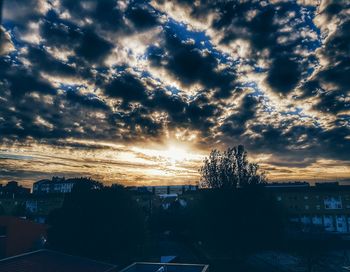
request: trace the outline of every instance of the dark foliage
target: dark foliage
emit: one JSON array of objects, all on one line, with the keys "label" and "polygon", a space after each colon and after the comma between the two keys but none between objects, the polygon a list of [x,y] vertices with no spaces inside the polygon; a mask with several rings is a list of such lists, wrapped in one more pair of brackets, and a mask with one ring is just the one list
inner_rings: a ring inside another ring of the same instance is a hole
[{"label": "dark foliage", "polygon": [[50,227],[48,235],[48,241],[50,246],[55,249],[74,254],[121,264],[131,262],[132,258],[137,256],[144,237],[144,219],[142,213],[133,201],[125,188],[121,187],[105,187],[97,189],[92,189],[82,183],[74,188],[74,190],[71,194],[67,195],[62,208],[52,213],[49,219]]},{"label": "dark foliage", "polygon": [[208,247],[212,249],[216,253],[234,256],[238,257],[255,251],[261,249],[269,249],[279,247],[283,241],[284,221],[283,217],[275,203],[264,190],[264,188],[254,187],[255,188],[243,189],[234,191],[214,189],[203,190],[193,217],[194,235]]},{"label": "dark foliage", "polygon": [[178,201],[176,201],[170,205],[168,209],[164,209],[162,208],[155,210],[151,217],[150,223],[150,227],[153,234],[160,234],[169,231],[171,236],[177,239],[180,239],[194,235],[190,231],[190,227],[192,223],[193,213],[192,215],[193,210],[187,207],[182,207]]},{"label": "dark foliage", "polygon": [[335,250],[346,250],[348,247],[348,243],[337,236],[327,233],[317,233],[310,231],[306,231],[297,237],[288,241],[287,249],[296,253],[301,259],[306,271],[308,272],[317,271],[321,267],[325,265],[321,262],[325,261],[330,251]]},{"label": "dark foliage", "polygon": [[218,150],[212,150],[208,158],[205,158],[203,166],[199,170],[201,176],[200,185],[205,188],[212,188],[235,189],[239,187],[244,187],[263,184],[267,181],[264,173],[260,174],[258,173],[259,165],[255,163],[249,163],[247,159],[247,153],[242,145],[236,146],[238,147],[229,148],[225,151],[221,152]]}]

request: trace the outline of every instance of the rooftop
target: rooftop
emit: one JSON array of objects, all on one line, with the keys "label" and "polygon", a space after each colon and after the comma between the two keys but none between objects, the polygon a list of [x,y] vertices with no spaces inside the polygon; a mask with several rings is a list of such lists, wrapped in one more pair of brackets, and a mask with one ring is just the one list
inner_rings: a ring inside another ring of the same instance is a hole
[{"label": "rooftop", "polygon": [[113,272],[117,271],[115,265],[109,264],[75,256],[73,256],[57,252],[48,250],[40,250],[0,260],[0,271],[9,272],[45,272],[49,271],[56,272]]},{"label": "rooftop", "polygon": [[269,183],[264,187],[268,189],[268,190],[292,192],[329,192],[350,191],[350,185],[342,185],[337,182],[332,182],[316,183],[313,185],[308,184],[310,183],[304,182],[290,182],[288,183]]},{"label": "rooftop", "polygon": [[138,262],[133,264],[120,271],[121,272],[204,272],[208,271],[208,265],[199,264],[195,264],[163,263],[152,263]]}]

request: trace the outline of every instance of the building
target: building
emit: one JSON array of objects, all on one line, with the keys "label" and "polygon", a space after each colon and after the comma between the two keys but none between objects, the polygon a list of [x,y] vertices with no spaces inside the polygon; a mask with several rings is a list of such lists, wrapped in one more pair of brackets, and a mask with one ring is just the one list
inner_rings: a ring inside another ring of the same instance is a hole
[{"label": "building", "polygon": [[47,233],[47,226],[45,225],[36,223],[32,221],[23,219],[18,217],[10,216],[0,216],[0,258],[2,258],[16,255],[31,251],[40,248],[42,248],[46,241]]},{"label": "building", "polygon": [[117,266],[115,265],[97,261],[85,258],[74,256],[69,255],[57,252],[48,250],[39,250],[1,260],[0,261],[0,271],[9,272],[46,272],[50,271],[55,272],[117,272]]},{"label": "building", "polygon": [[79,183],[88,183],[97,188],[101,185],[100,184],[90,178],[83,177],[77,178],[69,178],[67,179],[63,177],[52,177],[52,179],[46,179],[40,180],[34,183],[33,186],[33,194],[59,194],[70,193],[75,185]]},{"label": "building", "polygon": [[340,185],[337,183],[317,183],[311,187],[311,184],[298,182],[299,183],[272,183],[267,185],[266,188],[273,196],[277,201],[288,213],[289,218],[291,222],[300,223],[304,228],[337,233],[350,233],[350,185]]},{"label": "building", "polygon": [[52,177],[52,179],[51,180],[47,179],[40,180],[34,183],[33,186],[33,194],[38,194],[57,193],[70,193],[73,188],[75,181],[71,179],[67,179],[67,181],[63,176],[62,178],[58,177]]},{"label": "building", "polygon": [[200,264],[194,264],[172,263],[153,263],[141,262],[138,262],[134,263],[119,272],[209,272],[209,267],[208,265]]},{"label": "building", "polygon": [[136,191],[142,193],[150,193],[154,195],[176,194],[177,194],[178,196],[187,192],[199,190],[197,185],[170,185],[168,186],[151,186],[133,187],[129,187],[131,191]]},{"label": "building", "polygon": [[5,197],[3,196],[13,197],[26,195],[30,194],[30,189],[28,188],[26,188],[20,185],[18,185],[18,182],[14,181],[10,181],[5,185],[0,184],[0,196]]}]

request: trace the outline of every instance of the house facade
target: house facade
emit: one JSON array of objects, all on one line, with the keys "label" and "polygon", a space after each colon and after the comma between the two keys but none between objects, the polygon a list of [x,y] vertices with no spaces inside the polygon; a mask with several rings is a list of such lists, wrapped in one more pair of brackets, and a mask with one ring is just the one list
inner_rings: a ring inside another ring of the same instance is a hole
[{"label": "house facade", "polygon": [[40,180],[34,183],[33,186],[33,193],[35,194],[56,193],[69,193],[71,192],[76,181],[72,179],[65,179],[63,176],[62,178],[58,177],[53,177],[51,180],[47,179]]},{"label": "house facade", "polygon": [[268,190],[285,211],[287,211],[290,221],[297,223],[299,223],[305,227],[322,230],[329,232],[342,233],[350,233],[350,185],[340,185],[337,183],[317,183],[312,186],[307,183],[302,183],[279,183],[277,184],[273,183],[266,186]]}]

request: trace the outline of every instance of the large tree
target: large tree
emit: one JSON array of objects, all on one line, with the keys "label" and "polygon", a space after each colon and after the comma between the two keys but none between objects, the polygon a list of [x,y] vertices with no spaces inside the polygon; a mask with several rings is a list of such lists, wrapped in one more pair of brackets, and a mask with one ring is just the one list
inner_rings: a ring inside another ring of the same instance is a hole
[{"label": "large tree", "polygon": [[264,173],[259,173],[259,165],[255,163],[250,163],[247,158],[247,153],[242,145],[230,148],[222,152],[215,149],[211,151],[209,157],[205,158],[203,165],[199,170],[201,176],[200,179],[200,186],[206,188],[227,188],[234,189],[240,187],[245,187],[252,185],[262,184],[266,182],[266,178]]},{"label": "large tree", "polygon": [[97,183],[92,182],[88,183],[81,183],[76,186],[71,194],[66,195],[63,207],[50,215],[49,221],[50,227],[48,235],[48,241],[51,248],[73,254],[111,262],[116,262],[119,264],[125,264],[135,259],[140,253],[141,247],[145,233],[144,226],[145,221],[142,212],[132,198],[129,191],[122,187],[103,187],[96,188]]}]

